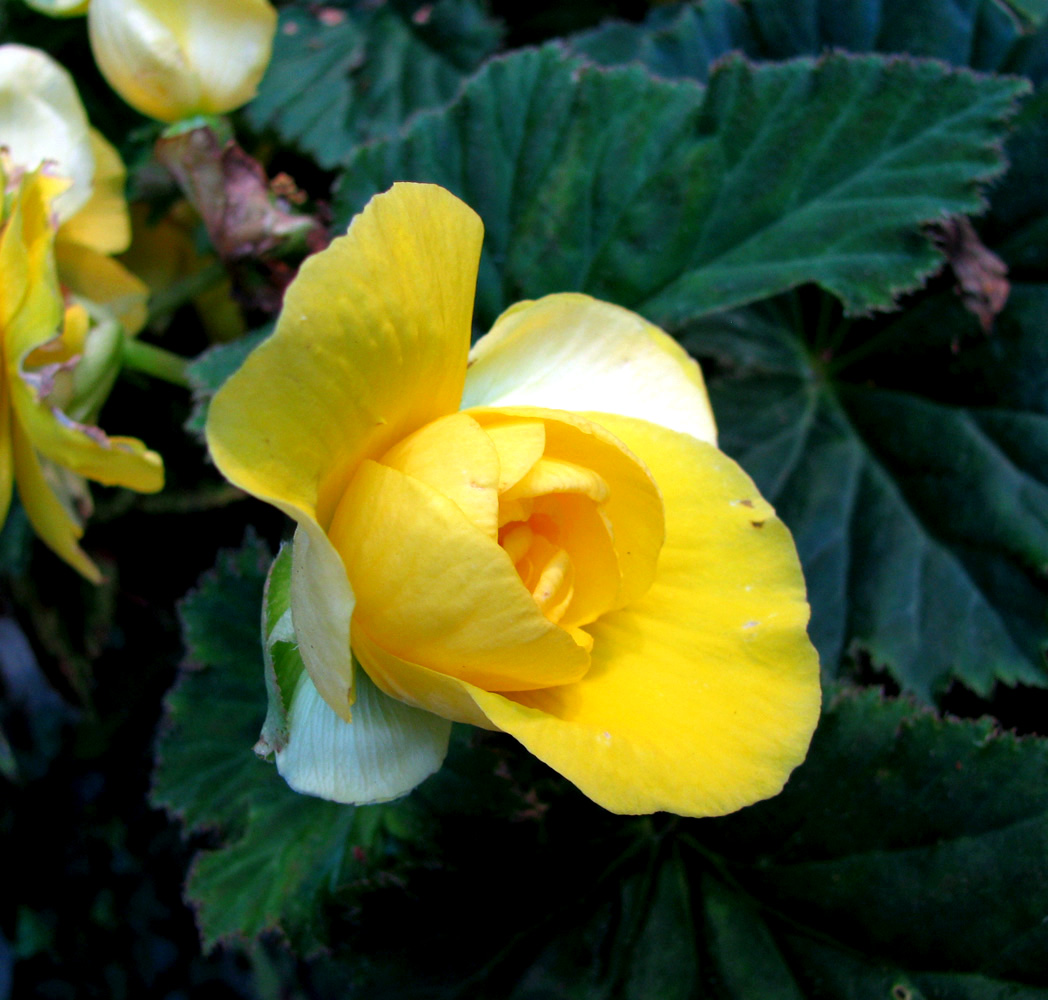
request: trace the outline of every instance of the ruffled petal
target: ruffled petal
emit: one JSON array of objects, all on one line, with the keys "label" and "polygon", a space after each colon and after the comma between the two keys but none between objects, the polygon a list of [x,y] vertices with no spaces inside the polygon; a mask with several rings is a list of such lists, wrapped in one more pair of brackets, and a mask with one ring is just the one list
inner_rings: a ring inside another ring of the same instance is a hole
[{"label": "ruffled petal", "polygon": [[375,462],[365,461],[352,481],[331,525],[330,538],[343,559],[356,599],[355,619],[377,643],[397,656],[496,690],[524,690],[575,680],[585,672],[589,657],[568,634],[546,619],[522,584],[507,553],[469,521],[453,502],[414,478]]},{"label": "ruffled petal", "polygon": [[483,229],[477,214],[449,193],[433,185],[397,184],[389,193],[375,197],[353,222],[347,235],[307,260],[288,291],[276,332],[250,356],[212,401],[207,428],[209,447],[218,467],[232,482],[297,518],[312,517],[325,527],[359,462],[378,457],[409,434],[433,420],[457,410],[466,366],[475,285]]},{"label": "ruffled petal", "polygon": [[521,419],[542,420],[545,432],[545,460],[553,460],[547,468],[559,461],[562,472],[572,466],[590,470],[607,486],[608,495],[604,510],[613,528],[613,540],[621,574],[617,605],[626,604],[647,590],[655,574],[656,562],[664,535],[662,504],[658,488],[636,457],[608,430],[577,413],[519,406],[494,409],[478,408],[468,411],[486,430]]},{"label": "ruffled petal", "polygon": [[365,674],[358,679],[357,698],[351,723],[340,718],[317,690],[307,674],[302,674],[291,702],[289,714],[289,737],[286,746],[275,754],[278,771],[293,790],[348,804],[366,804],[392,800],[409,792],[440,767],[447,753],[452,723],[389,697],[372,684]]},{"label": "ruffled petal", "polygon": [[653,586],[641,599],[589,626],[594,638],[591,670],[576,684],[508,696],[472,689],[469,694],[490,720],[576,784],[589,797],[615,813],[645,813],[660,810],[695,816],[724,814],[777,793],[806,753],[820,708],[818,658],[804,630],[809,615],[803,579],[791,536],[745,474],[721,452],[689,437],[629,418],[591,414],[644,459],[662,488],[667,512],[667,537]]},{"label": "ruffled petal", "polygon": [[97,428],[74,422],[59,411],[40,401],[25,379],[16,373],[9,384],[16,417],[34,448],[49,460],[80,475],[106,485],[123,486],[141,492],[156,492],[163,487],[164,476],[162,459],[137,439],[125,437],[109,437]]},{"label": "ruffled petal", "polygon": [[516,304],[500,316],[490,332],[473,346],[462,402],[463,408],[479,406],[532,406],[575,411],[601,411],[640,418],[715,444],[716,427],[699,366],[671,337],[632,311],[576,293],[561,293]]}]

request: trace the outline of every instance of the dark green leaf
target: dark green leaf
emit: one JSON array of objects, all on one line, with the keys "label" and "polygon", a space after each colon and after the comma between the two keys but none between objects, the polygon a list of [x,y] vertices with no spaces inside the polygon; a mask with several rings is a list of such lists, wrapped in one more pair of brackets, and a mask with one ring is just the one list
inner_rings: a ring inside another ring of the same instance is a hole
[{"label": "dark green leaf", "polygon": [[728,51],[738,50],[753,58],[782,60],[801,55],[817,56],[833,48],[859,53],[879,52],[940,59],[951,64],[989,71],[1024,72],[1011,67],[1025,43],[1024,31],[1043,18],[1021,16],[1012,8],[1043,6],[1043,0],[1025,0],[1010,6],[1002,0],[801,0],[787,5],[775,0],[754,0],[742,6],[729,0],[710,0],[656,8],[643,23],[612,22],[567,40],[572,47],[603,65],[612,66],[638,60],[658,75],[705,80],[712,62]]},{"label": "dark green leaf", "polygon": [[224,846],[199,854],[187,882],[187,897],[197,909],[197,919],[206,948],[234,936],[253,936],[268,928],[280,927],[299,945],[310,945],[322,938],[323,901],[366,870],[364,851],[372,849],[382,837],[383,817],[396,811],[397,805],[353,808],[293,793],[270,765],[259,760],[252,751],[266,708],[259,616],[270,555],[263,545],[249,541],[241,551],[222,554],[216,568],[183,603],[181,616],[190,665],[167,700],[168,716],[158,747],[152,801],[180,817],[190,831],[218,829]]},{"label": "dark green leaf", "polygon": [[350,10],[285,8],[281,13],[272,60],[256,97],[247,110],[248,119],[256,129],[273,128],[286,143],[294,144],[328,168],[338,165],[356,144],[395,132],[413,113],[445,103],[455,95],[463,78],[498,46],[498,31],[472,0],[440,0],[433,4],[416,3],[360,4]]},{"label": "dark green leaf", "polygon": [[[1048,395],[1038,357],[1045,352],[1044,296],[1018,292],[996,335],[987,339],[948,294],[881,326],[858,324],[847,333],[843,357],[826,363],[781,302],[702,322],[684,341],[698,354],[713,359],[721,374],[710,385],[725,449],[741,461],[793,531],[804,566],[813,610],[811,635],[821,653],[825,675],[834,676],[844,655],[858,643],[906,689],[929,699],[956,680],[985,695],[996,681],[1048,684],[1042,651],[1048,639],[1043,579],[1048,560]],[[847,366],[848,345],[856,346],[854,366]]]},{"label": "dark green leaf", "polygon": [[732,50],[756,55],[759,48],[758,39],[752,34],[747,10],[733,0],[709,0],[705,3],[656,7],[642,25],[625,22],[609,22],[596,29],[571,37],[568,42],[572,49],[603,66],[619,66],[638,61],[658,76],[670,79],[691,79],[706,82],[713,62]]},{"label": "dark green leaf", "polygon": [[[809,756],[781,796],[726,819],[703,824],[706,848],[722,852],[720,881],[706,885],[706,915],[719,974],[733,996],[886,996],[896,984],[928,997],[1042,997],[1048,974],[1043,958],[1048,948],[1048,868],[1042,863],[1048,839],[1048,742],[996,733],[991,722],[951,722],[866,692],[839,696],[824,716]],[[746,993],[759,982],[767,992]],[[791,993],[791,977],[800,989]]]},{"label": "dark green leaf", "polygon": [[440,182],[477,209],[488,230],[478,292],[479,319],[483,324],[514,300],[568,289],[588,292],[645,313],[663,324],[764,297],[807,281],[817,281],[856,311],[889,307],[898,293],[919,284],[941,261],[918,229],[923,221],[982,208],[978,185],[1003,169],[999,146],[1013,101],[1026,85],[948,69],[940,63],[837,56],[761,68],[733,58],[716,69],[707,90],[651,79],[638,69],[595,71],[548,47],[491,62],[449,110],[421,117],[400,136],[359,150],[348,166],[339,200],[344,221],[373,194],[399,179]]},{"label": "dark green leaf", "polygon": [[256,752],[265,755],[281,750],[287,743],[289,733],[288,712],[295,687],[302,672],[305,668],[296,643],[290,617],[289,587],[291,574],[292,550],[290,545],[283,545],[272,565],[266,580],[263,602],[263,647],[268,708]]}]

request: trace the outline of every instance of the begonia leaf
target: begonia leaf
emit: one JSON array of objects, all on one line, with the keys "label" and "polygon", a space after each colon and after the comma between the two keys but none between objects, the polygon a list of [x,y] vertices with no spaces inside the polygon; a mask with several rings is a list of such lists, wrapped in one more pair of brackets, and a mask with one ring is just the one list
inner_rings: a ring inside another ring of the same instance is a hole
[{"label": "begonia leaf", "polygon": [[916,286],[941,265],[940,255],[920,233],[921,222],[983,208],[978,185],[1004,168],[999,148],[1013,102],[1028,86],[1022,81],[978,76],[933,62],[840,54],[762,67],[731,57],[717,67],[707,88],[653,79],[638,68],[598,71],[550,47],[493,60],[447,110],[420,117],[396,137],[361,148],[348,163],[339,198],[342,221],[397,178],[438,182],[465,199],[485,220],[487,252],[480,268],[477,320],[483,326],[512,301],[570,288],[614,301],[671,328],[685,318],[766,297],[809,280],[841,297],[850,312],[889,308],[899,293]]},{"label": "begonia leaf", "polygon": [[498,29],[472,0],[444,0],[430,5],[409,0],[401,3],[377,4],[359,3],[347,9],[290,6],[281,11],[272,60],[254,101],[247,108],[248,121],[257,129],[273,128],[284,141],[313,156],[322,167],[337,166],[356,144],[395,132],[413,113],[445,103],[454,96],[462,82],[498,44]]},{"label": "begonia leaf", "polygon": [[167,699],[167,720],[158,744],[152,799],[155,804],[180,817],[189,831],[218,830],[222,846],[200,853],[190,873],[185,894],[197,910],[197,920],[206,948],[235,936],[252,936],[279,925],[298,944],[309,945],[318,939],[324,897],[366,872],[365,853],[381,842],[387,806],[350,808],[292,792],[271,765],[259,760],[251,750],[262,726],[266,703],[260,630],[263,587],[271,557],[263,544],[250,540],[241,551],[222,554],[216,567],[182,603],[182,618],[190,665]]},{"label": "begonia leaf", "polygon": [[1029,16],[1020,8],[1044,6],[1043,0],[1023,0],[1013,5],[1001,0],[810,0],[784,5],[776,0],[753,0],[745,5],[728,0],[709,0],[656,7],[642,23],[612,21],[567,39],[572,48],[606,67],[639,61],[661,77],[706,80],[712,62],[728,51],[740,51],[753,58],[782,60],[801,55],[816,56],[829,49],[863,52],[904,53],[916,57],[929,57],[986,71],[1024,72],[1013,65],[1018,58],[1017,45],[1043,16]]},{"label": "begonia leaf", "polygon": [[[775,0],[757,0],[744,6],[729,0],[656,7],[643,23],[611,22],[568,39],[571,48],[605,67],[639,63],[662,78],[706,81],[715,60],[734,50],[756,59],[783,59],[804,55],[817,56],[829,49],[887,53],[939,59],[960,67],[1024,76],[1040,87],[1048,76],[1048,26],[1031,8],[1045,9],[1042,2],[1009,5],[1003,0],[868,0],[859,3],[817,0],[785,5]],[[1048,93],[1044,89],[1025,105],[1005,148],[1011,170],[993,194],[990,214],[983,228],[1010,266],[1045,266],[1045,249],[1048,245],[1048,187],[1043,182],[1043,165],[1048,147]]]},{"label": "begonia leaf", "polygon": [[[685,338],[687,347],[717,367],[710,391],[722,431],[721,446],[740,461],[792,530],[804,566],[812,612],[810,634],[820,652],[825,676],[835,676],[846,652],[863,649],[905,689],[930,700],[956,680],[985,695],[996,681],[1048,684],[1042,651],[1048,641],[1041,574],[1048,561],[1048,397],[1039,358],[1046,350],[1045,293],[1041,288],[1014,288],[1012,302],[989,339],[949,293],[888,320],[854,324],[829,362],[807,332],[811,325],[791,316],[791,302],[780,301],[699,322]],[[850,349],[858,347],[855,364],[844,366]],[[870,347],[875,335],[882,350]]]},{"label": "begonia leaf", "polygon": [[811,753],[782,796],[727,819],[706,823],[702,850],[718,852],[728,884],[705,888],[705,905],[722,977],[739,981],[759,963],[780,990],[760,995],[796,996],[786,986],[793,977],[802,996],[880,995],[862,990],[881,980],[891,990],[896,982],[913,992],[893,995],[1043,997],[1048,975],[1043,959],[1048,943],[1048,927],[1042,919],[1048,900],[1048,869],[1042,864],[1048,830],[1048,741],[998,733],[991,722],[946,720],[870,691],[839,694],[824,716]]}]

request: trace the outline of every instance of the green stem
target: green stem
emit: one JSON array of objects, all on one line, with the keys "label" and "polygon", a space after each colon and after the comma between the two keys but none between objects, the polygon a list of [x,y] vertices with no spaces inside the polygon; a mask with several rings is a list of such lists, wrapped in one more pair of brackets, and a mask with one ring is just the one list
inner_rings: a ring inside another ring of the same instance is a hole
[{"label": "green stem", "polygon": [[149,320],[168,315],[187,302],[216,286],[226,277],[226,269],[220,261],[214,261],[196,272],[176,282],[167,288],[152,294],[149,300]]},{"label": "green stem", "polygon": [[128,339],[124,344],[123,360],[124,366],[186,389],[191,388],[187,373],[187,367],[191,360],[159,347],[134,339]]}]

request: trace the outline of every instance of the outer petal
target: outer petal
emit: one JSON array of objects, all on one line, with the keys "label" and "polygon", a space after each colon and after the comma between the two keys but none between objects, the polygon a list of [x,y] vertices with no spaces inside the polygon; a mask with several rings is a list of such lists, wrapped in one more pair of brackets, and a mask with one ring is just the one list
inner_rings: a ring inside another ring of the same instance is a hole
[{"label": "outer petal", "polygon": [[96,130],[91,128],[88,135],[95,166],[90,198],[61,228],[59,239],[86,246],[102,254],[119,253],[127,249],[131,238],[130,216],[124,194],[126,172],[117,150]]},{"label": "outer petal", "polygon": [[616,813],[642,813],[661,810],[696,816],[724,814],[778,792],[793,768],[803,760],[818,717],[820,698],[817,656],[805,633],[808,611],[800,567],[790,535],[738,466],[712,447],[641,421],[593,414],[649,464],[663,492],[667,511],[667,538],[654,585],[642,599],[595,622],[591,670],[578,684],[507,696],[471,689],[471,697],[493,723],[518,738],[528,749],[578,785],[589,797]]},{"label": "outer petal", "polygon": [[715,444],[716,427],[699,366],[671,337],[638,315],[620,307],[576,293],[562,293],[514,305],[497,320],[491,331],[474,345],[462,403],[462,407],[527,405],[554,409],[601,411],[641,418]]},{"label": "outer petal", "polygon": [[365,675],[358,679],[358,694],[352,722],[343,721],[319,694],[307,674],[302,674],[292,699],[289,717],[289,739],[285,748],[276,754],[277,769],[293,790],[338,802],[360,804],[387,801],[404,795],[441,767],[446,755],[452,723],[433,714],[415,709],[380,692]]},{"label": "outer petal", "polygon": [[356,466],[365,458],[376,458],[419,427],[458,408],[466,362],[483,225],[474,212],[449,193],[432,185],[401,184],[372,200],[343,238],[307,260],[287,294],[276,333],[260,346],[218,393],[211,404],[207,432],[212,456],[225,476],[250,493],[276,505],[296,519],[314,518],[325,528]]},{"label": "outer petal", "polygon": [[376,642],[396,655],[498,690],[521,690],[574,680],[585,672],[589,657],[566,632],[546,620],[523,585],[507,553],[472,523],[454,502],[413,477],[368,460],[356,474],[332,523],[330,538],[342,557],[356,597],[355,618]]}]

